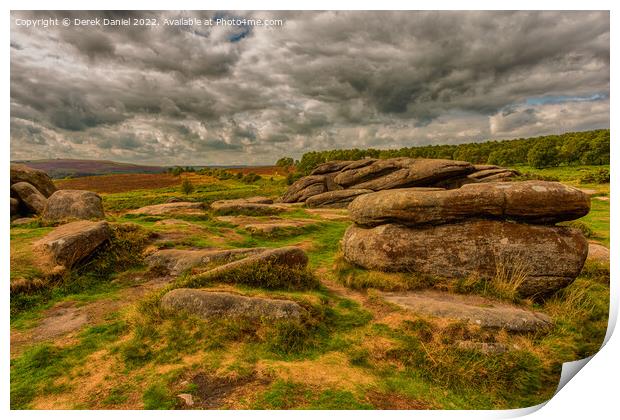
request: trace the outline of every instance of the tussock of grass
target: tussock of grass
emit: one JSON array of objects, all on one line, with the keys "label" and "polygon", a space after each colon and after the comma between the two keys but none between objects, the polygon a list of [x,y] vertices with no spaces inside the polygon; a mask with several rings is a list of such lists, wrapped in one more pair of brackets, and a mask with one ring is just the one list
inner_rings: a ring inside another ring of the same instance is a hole
[{"label": "tussock of grass", "polygon": [[252,264],[244,265],[224,272],[220,272],[213,274],[208,271],[206,273],[189,277],[185,282],[181,283],[183,287],[189,287],[196,288],[215,283],[222,283],[235,284],[268,289],[297,290],[307,290],[317,288],[319,284],[318,280],[312,271],[305,267],[292,267],[265,262],[259,262]]},{"label": "tussock of grass", "polygon": [[77,345],[69,347],[60,347],[45,343],[33,346],[18,358],[11,360],[11,409],[25,409],[36,396],[54,392],[55,380],[63,376],[68,375],[71,369],[82,364],[86,361],[86,357],[105,345],[118,339],[126,331],[126,324],[122,321],[115,321],[110,323],[91,327],[79,335],[80,341]]},{"label": "tussock of grass", "polygon": [[399,291],[420,289],[431,287],[435,284],[437,280],[430,276],[426,276],[413,273],[392,273],[368,270],[360,268],[346,261],[342,252],[338,252],[334,258],[333,270],[338,281],[345,286],[352,289],[361,290],[369,288],[374,288],[386,291]]}]

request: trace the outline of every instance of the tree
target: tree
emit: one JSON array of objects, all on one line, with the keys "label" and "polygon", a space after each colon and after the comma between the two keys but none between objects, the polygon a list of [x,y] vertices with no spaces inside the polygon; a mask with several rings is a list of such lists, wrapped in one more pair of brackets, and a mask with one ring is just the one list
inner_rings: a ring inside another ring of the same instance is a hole
[{"label": "tree", "polygon": [[278,159],[276,163],[276,166],[283,168],[287,168],[294,165],[294,159],[290,157],[283,157],[279,159]]},{"label": "tree", "polygon": [[538,169],[548,167],[557,166],[559,162],[559,153],[555,145],[547,142],[540,141],[535,143],[528,153],[527,160],[528,158],[528,165]]},{"label": "tree", "polygon": [[186,195],[188,195],[194,192],[194,186],[191,181],[187,178],[185,178],[182,182],[181,187],[181,191]]}]

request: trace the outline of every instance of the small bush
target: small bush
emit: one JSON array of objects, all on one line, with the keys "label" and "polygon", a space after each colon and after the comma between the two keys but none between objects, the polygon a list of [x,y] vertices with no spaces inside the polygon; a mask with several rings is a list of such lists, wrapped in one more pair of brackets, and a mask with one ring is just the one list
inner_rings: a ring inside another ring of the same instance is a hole
[{"label": "small bush", "polygon": [[163,384],[152,384],[147,388],[143,395],[144,409],[151,410],[169,410],[175,408],[176,403],[176,399]]},{"label": "small bush", "polygon": [[227,283],[238,284],[269,289],[300,290],[304,290],[317,288],[319,284],[318,280],[311,270],[307,267],[301,268],[295,268],[271,263],[257,262],[257,263],[241,266],[222,273],[210,274],[208,272],[190,278],[185,286],[190,287],[200,287],[210,283]]},{"label": "small bush", "polygon": [[291,185],[296,181],[303,177],[303,174],[299,172],[294,172],[296,173],[289,173],[286,178],[286,183],[287,185]]},{"label": "small bush", "polygon": [[601,184],[610,183],[610,172],[607,168],[603,168],[593,171],[589,171],[580,177],[579,182],[585,184]]},{"label": "small bush", "polygon": [[249,173],[241,178],[241,182],[248,184],[254,183],[262,179],[263,178],[259,175],[254,173]]},{"label": "small bush", "polygon": [[181,187],[181,191],[186,195],[192,194],[191,193],[195,190],[194,186],[191,181],[187,178],[185,178],[182,182]]},{"label": "small bush", "polygon": [[577,221],[573,221],[562,224],[562,225],[570,227],[579,230],[586,238],[590,238],[594,233],[592,229],[591,229],[589,225],[582,221],[576,220]]}]

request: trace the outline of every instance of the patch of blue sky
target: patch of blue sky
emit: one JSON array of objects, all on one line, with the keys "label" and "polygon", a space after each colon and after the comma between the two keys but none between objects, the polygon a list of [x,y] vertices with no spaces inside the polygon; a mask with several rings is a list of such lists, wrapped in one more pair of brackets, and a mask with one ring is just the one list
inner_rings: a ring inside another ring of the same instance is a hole
[{"label": "patch of blue sky", "polygon": [[530,98],[526,99],[526,105],[536,105],[557,104],[569,102],[581,102],[594,101],[605,100],[609,98],[609,93],[599,93],[601,92],[589,95],[579,96],[557,95],[550,95]]}]

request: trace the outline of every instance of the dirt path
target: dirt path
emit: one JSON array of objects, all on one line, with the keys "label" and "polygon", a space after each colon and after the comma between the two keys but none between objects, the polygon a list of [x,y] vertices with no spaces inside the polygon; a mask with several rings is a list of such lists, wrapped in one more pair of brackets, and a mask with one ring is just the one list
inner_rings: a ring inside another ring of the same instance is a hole
[{"label": "dirt path", "polygon": [[22,331],[12,329],[10,339],[11,357],[18,356],[25,348],[38,343],[49,341],[56,345],[64,346],[72,344],[77,340],[77,336],[84,327],[100,324],[106,320],[110,314],[120,310],[136,302],[148,293],[163,287],[170,281],[171,277],[158,277],[143,283],[128,287],[120,290],[118,297],[111,299],[104,299],[82,305],[76,301],[61,301],[43,312],[42,318],[36,326],[30,329]]}]

